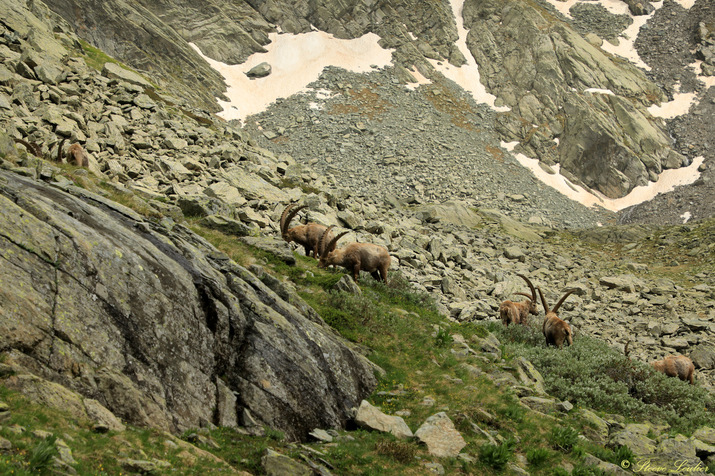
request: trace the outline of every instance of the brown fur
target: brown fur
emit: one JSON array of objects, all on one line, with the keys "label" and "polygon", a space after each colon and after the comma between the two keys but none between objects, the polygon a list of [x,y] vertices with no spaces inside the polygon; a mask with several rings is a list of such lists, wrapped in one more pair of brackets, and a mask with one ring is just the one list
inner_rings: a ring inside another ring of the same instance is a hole
[{"label": "brown fur", "polygon": [[[79,143],[74,143],[69,146],[66,156],[69,164],[69,159],[72,159],[76,166],[81,167],[89,167],[89,161],[87,153]],[[60,151],[62,146],[60,145]]]},{"label": "brown fur", "polygon": [[[391,258],[388,251],[385,247],[379,245],[367,243],[352,243],[339,249],[335,249],[338,240],[348,232],[343,232],[329,242],[326,246],[326,251],[320,257],[318,267],[324,268],[330,265],[341,266],[352,272],[354,281],[357,282],[360,270],[369,272],[374,279],[383,281],[387,285],[387,273],[391,262]],[[334,226],[330,226],[323,235],[327,235]],[[321,246],[325,243],[324,239],[320,239]]]},{"label": "brown fur", "polygon": [[[298,212],[307,206],[296,207],[296,204],[289,204],[283,211],[280,222],[280,226],[282,237],[286,242],[295,242],[304,247],[306,256],[311,256],[317,259],[321,253],[318,245],[321,237],[328,227],[315,223],[310,223],[296,226],[292,228],[288,228],[290,222]],[[332,234],[327,237],[332,240]]]},{"label": "brown fur", "polygon": [[529,314],[538,315],[536,297],[536,293],[533,285],[527,277],[518,273],[517,275],[526,281],[532,291],[531,295],[519,292],[515,293],[527,297],[528,301],[516,302],[508,300],[501,303],[499,310],[500,317],[502,321],[508,328],[509,323],[528,325],[528,318]]},{"label": "brown fur", "polygon": [[694,365],[691,359],[682,355],[671,355],[660,360],[654,361],[650,364],[654,369],[671,377],[676,377],[683,381],[688,381],[692,386],[694,383]]},{"label": "brown fur", "polygon": [[542,331],[546,339],[547,345],[554,345],[559,348],[562,348],[563,343],[567,342],[570,347],[573,343],[573,333],[568,323],[557,316],[558,309],[568,296],[576,290],[573,289],[568,291],[557,303],[553,310],[550,310],[541,290],[537,288],[539,294],[545,311],[545,317],[543,322]]}]

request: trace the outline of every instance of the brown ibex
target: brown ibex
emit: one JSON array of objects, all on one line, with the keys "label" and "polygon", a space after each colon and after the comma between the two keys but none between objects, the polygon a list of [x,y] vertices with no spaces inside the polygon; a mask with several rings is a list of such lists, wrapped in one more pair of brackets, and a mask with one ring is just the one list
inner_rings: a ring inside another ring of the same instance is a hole
[{"label": "brown ibex", "polygon": [[572,288],[564,294],[552,310],[550,310],[541,290],[537,287],[545,313],[542,330],[544,337],[545,335],[547,345],[554,345],[561,348],[565,340],[570,347],[573,343],[573,333],[568,323],[557,316],[557,312],[559,308],[568,296],[577,290]]},{"label": "brown ibex", "polygon": [[[87,153],[79,143],[75,143],[70,145],[67,151],[66,156],[68,159],[68,164],[70,158],[74,161],[75,165],[79,167],[89,167],[89,159]],[[61,157],[61,152],[62,144],[60,144],[60,149],[57,156]]]},{"label": "brown ibex", "polygon": [[353,280],[357,283],[360,270],[369,272],[374,279],[383,281],[387,285],[387,274],[391,260],[388,250],[383,246],[367,243],[352,243],[335,250],[338,240],[348,232],[343,232],[333,238],[326,244],[327,237],[334,225],[330,225],[326,230],[320,240],[321,252],[318,267],[324,268],[330,265],[341,266],[352,272]]},{"label": "brown ibex", "polygon": [[654,369],[671,377],[676,377],[683,381],[688,381],[692,386],[694,383],[694,365],[691,359],[682,355],[670,355],[660,360],[654,361],[650,364]]},{"label": "brown ibex", "polygon": [[536,292],[534,286],[526,276],[517,273],[518,276],[525,280],[531,290],[531,295],[519,292],[514,293],[527,297],[529,301],[515,302],[507,300],[501,303],[499,310],[500,318],[507,327],[511,323],[528,325],[528,318],[529,314],[538,315],[536,296]]},{"label": "brown ibex", "polygon": [[[296,226],[292,228],[288,228],[291,221],[299,211],[308,207],[304,205],[296,207],[296,204],[289,204],[282,213],[280,220],[280,228],[283,239],[289,243],[293,241],[304,247],[306,256],[311,256],[311,252],[313,258],[318,258],[322,252],[319,248],[319,243],[322,235],[327,230],[326,226],[315,223],[310,223]],[[329,235],[327,239],[331,239],[333,235]]]}]

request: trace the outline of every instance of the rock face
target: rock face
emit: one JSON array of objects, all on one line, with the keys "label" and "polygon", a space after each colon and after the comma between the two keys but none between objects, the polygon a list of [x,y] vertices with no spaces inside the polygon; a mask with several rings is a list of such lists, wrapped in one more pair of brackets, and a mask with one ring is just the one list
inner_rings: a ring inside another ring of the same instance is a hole
[{"label": "rock face", "polygon": [[[166,227],[145,221],[132,211],[89,192],[71,187],[68,193],[4,171],[0,175],[0,255],[4,264],[0,269],[0,348],[11,349],[7,364],[61,384],[101,403],[126,422],[177,431],[215,421],[232,422],[245,408],[263,424],[283,430],[292,438],[304,438],[312,428],[341,426],[348,418],[349,410],[376,386],[371,365],[332,333],[318,317],[286,302],[247,270],[235,264],[183,226]],[[227,391],[238,398],[225,399]]]},{"label": "rock face", "polygon": [[470,30],[467,40],[469,48],[483,72],[482,82],[512,110],[502,116],[503,133],[521,142],[522,149],[532,156],[536,155],[547,164],[559,161],[567,178],[576,180],[613,198],[623,196],[636,186],[645,184],[664,168],[681,166],[683,158],[671,149],[671,143],[663,124],[653,119],[643,106],[663,99],[662,93],[637,68],[608,56],[603,51],[587,42],[569,26],[552,13],[540,7],[520,1],[467,1],[464,6],[464,22]]}]

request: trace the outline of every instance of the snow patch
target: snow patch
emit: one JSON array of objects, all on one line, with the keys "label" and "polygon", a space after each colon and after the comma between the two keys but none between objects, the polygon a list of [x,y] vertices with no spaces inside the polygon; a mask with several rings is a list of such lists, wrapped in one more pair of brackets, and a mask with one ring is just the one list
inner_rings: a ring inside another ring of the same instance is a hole
[{"label": "snow patch", "polygon": [[[319,31],[296,35],[272,33],[268,36],[271,41],[265,48],[268,52],[252,54],[244,63],[237,65],[229,65],[206,57],[195,44],[190,44],[213,68],[223,75],[228,87],[226,94],[228,101],[218,101],[224,110],[218,114],[226,120],[237,119],[244,120],[248,116],[265,110],[267,106],[278,98],[285,97],[304,91],[308,84],[316,80],[326,66],[335,65],[358,73],[370,71],[373,67],[383,67],[391,63],[391,50],[384,49],[378,45],[379,36],[373,33],[369,33],[359,38],[351,40],[338,39],[329,34]],[[272,73],[264,78],[250,79],[244,74],[261,62],[266,62],[272,66]]]},{"label": "snow patch", "polygon": [[[539,166],[539,160],[530,158],[517,152],[514,156],[520,164],[528,169],[542,182],[571,199],[580,203],[587,207],[599,206],[608,210],[615,212],[652,199],[659,194],[671,191],[677,186],[690,184],[699,178],[700,174],[698,167],[704,162],[704,157],[697,157],[690,166],[668,170],[661,173],[657,182],[651,182],[647,185],[635,187],[629,194],[624,197],[616,199],[611,199],[596,191],[587,190],[571,182],[559,173],[560,169],[558,164],[552,167],[557,174],[549,174]],[[510,151],[518,142],[505,143],[501,146]]]}]

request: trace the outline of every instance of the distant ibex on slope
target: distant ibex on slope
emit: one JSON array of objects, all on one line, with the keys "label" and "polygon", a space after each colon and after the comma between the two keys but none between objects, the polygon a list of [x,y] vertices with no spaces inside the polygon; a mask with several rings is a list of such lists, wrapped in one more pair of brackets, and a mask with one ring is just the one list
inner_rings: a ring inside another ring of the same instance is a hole
[{"label": "distant ibex on slope", "polygon": [[[74,143],[68,147],[66,155],[67,158],[71,158],[75,165],[79,167],[88,167],[89,163],[88,155],[79,143]],[[21,144],[26,148],[28,152],[41,159],[51,160],[51,157],[43,155],[40,148],[37,144],[29,142],[23,139],[14,138],[14,142]],[[66,140],[63,138],[59,144],[57,151],[56,162],[63,162],[63,146]]]},{"label": "distant ibex on slope", "polygon": [[519,302],[515,302],[508,300],[503,301],[499,308],[500,318],[507,327],[511,323],[528,325],[528,318],[529,314],[538,315],[536,296],[536,292],[534,286],[526,276],[517,273],[518,276],[525,280],[531,290],[531,295],[519,292],[514,293],[525,296],[530,300]]},{"label": "distant ibex on slope", "polygon": [[542,332],[546,339],[547,345],[554,345],[561,348],[565,340],[570,347],[573,343],[573,334],[569,324],[557,316],[557,312],[559,308],[568,296],[577,290],[572,288],[564,294],[551,311],[546,301],[540,288],[537,288],[540,296],[545,313],[545,317],[543,323]]},{"label": "distant ibex on slope", "polygon": [[[287,242],[293,241],[304,247],[306,256],[311,256],[311,252],[313,258],[317,258],[322,254],[319,245],[320,239],[328,227],[315,223],[310,223],[296,226],[292,228],[288,228],[291,221],[299,211],[308,207],[304,205],[296,207],[296,204],[289,204],[282,213],[280,220],[280,228],[283,239]],[[327,239],[331,239],[333,235],[328,235]]]},{"label": "distant ibex on slope", "polygon": [[682,355],[670,355],[660,360],[654,361],[650,364],[654,369],[671,377],[676,377],[683,381],[688,381],[692,386],[694,383],[694,365],[691,359]]},{"label": "distant ibex on slope", "polygon": [[352,272],[354,282],[358,281],[360,270],[370,272],[372,277],[377,280],[381,279],[387,285],[387,273],[391,262],[391,258],[387,249],[379,245],[367,243],[352,243],[335,250],[338,240],[348,232],[341,233],[326,243],[327,238],[334,225],[330,225],[326,230],[320,240],[321,251],[318,267],[324,268],[330,265],[340,266]]},{"label": "distant ibex on slope", "polygon": [[[76,166],[81,167],[88,167],[89,163],[89,159],[87,153],[79,143],[74,143],[69,146],[66,156],[68,159],[72,158]],[[61,161],[62,148],[62,144],[60,144],[58,152],[59,161]]]}]

